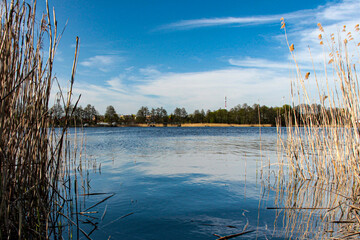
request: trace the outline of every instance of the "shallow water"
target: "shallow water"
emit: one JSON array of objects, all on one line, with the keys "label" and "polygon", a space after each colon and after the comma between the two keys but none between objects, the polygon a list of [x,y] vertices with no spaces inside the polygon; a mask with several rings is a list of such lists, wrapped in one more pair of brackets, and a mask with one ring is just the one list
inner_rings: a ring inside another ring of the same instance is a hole
[{"label": "shallow water", "polygon": [[[90,235],[94,239],[128,239],[218,239],[213,234],[224,236],[242,232],[245,226],[253,232],[235,239],[283,239],[283,231],[278,220],[275,233],[274,231],[275,211],[265,209],[274,205],[274,193],[267,190],[266,186],[268,166],[277,160],[277,135],[276,128],[262,128],[260,135],[259,128],[233,128],[88,128],[84,129],[87,158],[96,161],[97,165],[101,165],[101,172],[90,172],[90,192],[116,193],[115,195],[93,209],[97,211],[98,229]],[[107,195],[86,197],[86,207],[104,199]],[[89,232],[93,228],[85,223],[82,227]]]}]

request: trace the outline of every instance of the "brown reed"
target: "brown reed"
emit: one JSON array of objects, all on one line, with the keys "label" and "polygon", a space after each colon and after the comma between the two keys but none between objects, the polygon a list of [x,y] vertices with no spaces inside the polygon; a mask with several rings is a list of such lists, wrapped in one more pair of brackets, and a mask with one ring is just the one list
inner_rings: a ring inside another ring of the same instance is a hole
[{"label": "brown reed", "polygon": [[9,3],[5,0],[1,4],[0,17],[0,132],[0,239],[56,239],[61,238],[64,226],[69,223],[71,219],[66,223],[65,219],[69,219],[68,203],[71,192],[71,170],[70,159],[74,160],[71,155],[70,143],[67,132],[68,123],[71,116],[70,107],[74,77],[76,68],[78,47],[78,39],[77,41],[70,87],[67,95],[61,97],[64,103],[66,124],[63,128],[54,128],[53,119],[49,111],[49,106],[51,87],[53,80],[53,67],[55,54],[61,35],[58,34],[55,11],[50,12],[48,2],[46,2],[46,12],[40,19],[36,19],[36,0],[32,5],[18,0],[13,0]]},{"label": "brown reed", "polygon": [[[292,90],[293,108],[287,112],[286,129],[286,136],[283,135],[284,130],[279,129],[278,139],[280,148],[286,157],[280,156],[279,180],[277,184],[277,209],[279,214],[283,214],[286,232],[289,238],[309,239],[307,238],[326,239],[358,238],[360,234],[359,198],[360,194],[360,140],[359,130],[360,106],[358,77],[356,66],[360,63],[349,53],[349,44],[353,43],[353,38],[350,32],[346,34],[343,41],[340,33],[336,40],[334,34],[327,38],[323,27],[319,24],[319,44],[329,53],[324,58],[324,70],[321,78],[314,69],[313,74],[309,72],[303,75],[296,59],[296,51],[293,44],[289,44],[284,20],[281,18],[281,23],[291,55],[295,64],[296,78],[291,82]],[[309,80],[316,83],[318,104],[312,98],[308,85]],[[358,27],[355,26],[355,31],[359,32]],[[325,90],[320,87],[323,83]],[[355,48],[359,47],[354,43]]]}]

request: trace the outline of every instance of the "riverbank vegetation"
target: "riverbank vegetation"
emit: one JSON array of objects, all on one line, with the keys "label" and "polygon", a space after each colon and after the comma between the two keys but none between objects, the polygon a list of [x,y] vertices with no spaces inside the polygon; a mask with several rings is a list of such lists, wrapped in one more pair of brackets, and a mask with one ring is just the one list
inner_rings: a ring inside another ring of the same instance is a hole
[{"label": "riverbank vegetation", "polygon": [[[261,124],[269,124],[275,126],[277,115],[281,113],[283,122],[285,122],[285,116],[286,108],[292,108],[286,104],[282,107],[272,107],[262,106],[255,104],[252,106],[246,105],[248,104],[238,105],[230,110],[222,109],[213,111],[209,110],[195,110],[194,113],[188,113],[185,108],[176,108],[170,115],[163,107],[150,109],[144,105],[138,110],[136,114],[124,115],[117,114],[114,107],[110,105],[106,110],[105,115],[101,115],[96,111],[94,107],[88,104],[86,108],[79,107],[74,111],[73,124],[84,124],[95,125],[100,122],[111,123],[115,123],[121,125],[148,124],[162,124],[169,125],[199,123],[214,123],[237,124],[259,124],[259,116]],[[64,112],[59,104],[56,104],[50,109],[57,113],[55,121],[59,124],[63,123],[62,117]]]},{"label": "riverbank vegetation", "polygon": [[[203,125],[216,124],[260,125],[274,126],[278,123],[284,126],[286,122],[288,112],[294,112],[293,122],[297,122],[301,125],[305,124],[304,120],[309,117],[320,120],[312,124],[321,124],[322,112],[327,112],[329,117],[337,118],[341,115],[342,109],[338,108],[326,108],[318,104],[303,104],[293,107],[289,105],[284,105],[281,107],[275,107],[261,106],[257,104],[250,106],[247,104],[237,105],[229,110],[225,109],[212,110],[196,110],[192,113],[188,113],[185,108],[177,108],[170,114],[162,107],[148,109],[150,108],[143,106],[138,110],[136,114],[124,115],[118,114],[112,105],[108,106],[104,115],[100,115],[93,105],[88,104],[85,108],[77,107],[74,112],[71,124],[80,126],[85,124],[91,126],[102,125],[107,126],[105,123],[109,125],[142,126],[145,124],[154,126],[163,125],[176,125],[197,124],[202,123]],[[54,113],[54,122],[58,125],[63,125],[63,118],[64,111],[58,102],[49,110]],[[307,111],[302,111],[302,109],[307,109]]]},{"label": "riverbank vegetation", "polygon": [[[81,172],[81,165],[77,161],[76,154],[77,150],[68,133],[68,129],[73,111],[71,104],[72,88],[76,66],[78,47],[78,39],[76,43],[75,57],[68,93],[62,93],[59,99],[62,104],[62,118],[63,124],[61,129],[53,129],[55,116],[49,109],[51,87],[54,81],[53,72],[54,57],[61,35],[58,34],[57,23],[54,11],[50,11],[47,3],[45,12],[40,19],[36,17],[36,1],[31,5],[25,2],[16,0],[9,3],[3,0],[0,5],[1,23],[0,34],[0,132],[0,239],[61,239],[66,227],[69,238],[75,234],[79,235],[78,215],[71,212],[70,204],[78,211],[78,203],[74,194],[79,194],[78,184],[73,176],[77,172]],[[73,234],[71,229],[75,226],[76,232]]]},{"label": "riverbank vegetation", "polygon": [[[278,178],[276,183],[278,196],[276,203],[278,207],[277,211],[284,214],[284,221],[286,225],[286,231],[290,238],[319,239],[345,239],[358,238],[360,234],[360,143],[359,124],[358,120],[360,116],[360,95],[357,69],[359,62],[359,44],[355,42],[351,32],[345,25],[337,36],[333,34],[327,36],[322,26],[318,23],[319,31],[319,44],[326,53],[324,57],[324,68],[321,72],[303,73],[298,64],[293,44],[287,43],[295,64],[296,76],[292,83],[294,104],[301,106],[297,111],[293,110],[286,112],[286,136],[279,127],[279,146],[286,157],[280,157]],[[314,109],[303,106],[312,106],[313,98],[317,98],[320,103],[317,115],[313,115]],[[310,81],[316,83],[318,96],[311,96]],[[354,34],[359,35],[359,23],[354,28]],[[282,28],[286,30],[284,21],[282,18]]]}]

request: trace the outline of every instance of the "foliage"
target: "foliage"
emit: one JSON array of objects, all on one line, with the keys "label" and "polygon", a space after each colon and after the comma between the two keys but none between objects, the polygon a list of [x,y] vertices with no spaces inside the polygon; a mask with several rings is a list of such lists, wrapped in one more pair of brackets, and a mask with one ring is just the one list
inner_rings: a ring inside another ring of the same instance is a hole
[{"label": "foliage", "polygon": [[59,124],[61,119],[64,115],[65,112],[64,111],[60,103],[60,101],[57,101],[49,111],[50,114],[53,118],[57,126]]},{"label": "foliage", "polygon": [[84,120],[85,120],[89,122],[96,122],[96,118],[99,114],[97,110],[96,111],[95,107],[89,104],[84,108]]},{"label": "foliage", "polygon": [[[167,123],[171,124],[188,123],[217,123],[240,124],[268,124],[275,126],[278,122],[281,126],[285,126],[288,112],[293,111],[294,115],[291,119],[293,123],[296,122],[300,125],[304,124],[303,120],[308,118],[310,111],[305,112],[300,110],[305,108],[313,110],[311,116],[318,118],[322,118],[321,112],[325,111],[329,113],[327,117],[336,118],[341,111],[344,111],[339,108],[331,109],[329,108],[323,109],[323,106],[314,104],[310,105],[302,104],[298,105],[293,108],[289,105],[284,105],[281,107],[275,107],[261,106],[257,104],[250,106],[246,104],[237,105],[229,110],[224,109],[220,109],[213,111],[207,110],[206,114],[204,110],[196,110],[191,114],[187,114],[186,108],[176,108],[172,114],[168,115],[166,110],[162,107],[158,108],[152,108],[150,112],[148,107],[143,106],[138,110],[136,115],[127,115],[119,117],[113,106],[108,106],[106,112],[105,116],[100,116],[95,107],[89,104],[83,109],[80,105],[75,109],[73,105],[70,105],[70,112],[74,109],[74,113],[70,125],[79,125],[87,123],[93,125],[100,121],[121,123],[126,125],[135,123],[153,123],[162,124]],[[51,115],[56,125],[62,126],[65,122],[61,119],[64,115],[64,110],[57,101],[50,110]]]},{"label": "foliage", "polygon": [[105,116],[104,114],[105,117],[104,121],[110,123],[115,122],[116,124],[119,120],[119,117],[116,112],[113,106],[111,105],[106,108]]},{"label": "foliage", "polygon": [[[95,107],[89,104],[84,108],[81,107],[83,106],[77,106],[75,109],[74,105],[70,104],[69,107],[69,112],[73,112],[70,123],[68,124],[71,126],[78,126],[84,124],[89,124],[93,125],[97,123],[100,117],[99,113],[98,112],[95,108]],[[53,120],[54,127],[55,126],[64,126],[65,122],[64,114],[65,112],[59,101],[57,101],[50,109],[49,111],[50,115]]]},{"label": "foliage", "polygon": [[153,122],[160,123],[164,123],[164,122],[166,123],[168,119],[167,111],[162,107],[160,108],[152,109],[151,114],[151,119]]},{"label": "foliage", "polygon": [[145,123],[147,119],[147,116],[151,115],[150,114],[148,107],[146,107],[142,106],[138,111],[136,115],[136,121],[139,123]]}]

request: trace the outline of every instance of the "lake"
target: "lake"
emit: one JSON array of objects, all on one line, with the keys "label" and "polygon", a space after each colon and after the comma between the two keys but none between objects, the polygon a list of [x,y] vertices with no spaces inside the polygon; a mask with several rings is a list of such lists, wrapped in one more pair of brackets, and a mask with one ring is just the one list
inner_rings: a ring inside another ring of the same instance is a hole
[{"label": "lake", "polygon": [[[276,221],[276,211],[265,208],[274,206],[275,193],[267,188],[275,175],[268,166],[277,161],[277,128],[237,128],[233,127],[215,128],[135,128],[84,128],[86,158],[96,163],[96,171],[89,170],[90,193],[107,193],[103,195],[86,196],[84,209],[109,196],[114,195],[90,210],[98,213],[91,213],[98,228],[89,235],[94,239],[129,239],[216,239],[220,237],[242,232],[244,228],[252,232],[236,238],[259,239],[285,239],[281,218]],[[93,229],[92,224],[82,224],[87,233]]]}]

